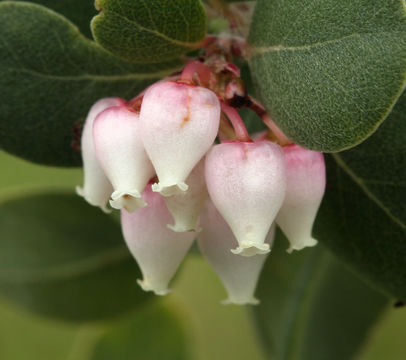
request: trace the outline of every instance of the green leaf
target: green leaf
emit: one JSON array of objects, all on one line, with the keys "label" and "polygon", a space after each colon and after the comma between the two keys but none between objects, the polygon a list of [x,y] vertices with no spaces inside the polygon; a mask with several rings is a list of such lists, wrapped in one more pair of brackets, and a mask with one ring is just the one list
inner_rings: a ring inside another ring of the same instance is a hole
[{"label": "green leaf", "polygon": [[91,25],[93,35],[97,42],[115,55],[130,61],[152,63],[176,58],[185,53],[198,48],[205,35],[206,23],[205,12],[200,0],[147,0],[96,0],[96,8],[100,9],[100,14],[93,19]]},{"label": "green leaf", "polygon": [[307,360],[335,360],[352,359],[362,344],[369,330],[378,319],[382,311],[386,308],[387,300],[384,296],[370,288],[340,264],[322,245],[291,254],[286,254],[287,242],[282,243],[282,234],[278,230],[275,248],[267,261],[261,277],[257,294],[262,303],[253,310],[260,329],[265,348],[273,360],[290,360],[294,359]]},{"label": "green leaf", "polygon": [[164,306],[160,303],[155,303],[154,305],[144,309],[113,327],[96,343],[91,360],[138,360],[186,360],[191,358],[188,356],[188,338],[181,320],[177,309]]},{"label": "green leaf", "polygon": [[115,316],[133,309],[148,299],[150,295],[140,290],[136,282],[140,276],[137,265],[124,244],[119,225],[99,210],[86,204],[83,200],[76,196],[65,194],[43,193],[45,194],[26,194],[21,198],[3,200],[0,205],[0,294],[18,305],[47,316],[74,321],[95,320]]},{"label": "green leaf", "polygon": [[334,152],[349,148],[361,142],[375,131],[391,110],[405,85],[406,67],[406,16],[404,0],[342,0],[304,1],[260,0],[257,4],[250,34],[251,53],[250,64],[254,80],[262,101],[275,121],[293,141],[305,147],[326,152]]},{"label": "green leaf", "polygon": [[392,112],[376,133],[358,147],[329,157],[327,163],[327,190],[316,222],[315,233],[331,250],[371,282],[391,295],[406,301],[406,145],[406,92],[404,92]]},{"label": "green leaf", "polygon": [[5,150],[29,160],[45,164],[66,166],[81,165],[80,152],[77,147],[79,142],[78,130],[92,104],[102,97],[119,96],[128,99],[134,97],[149,84],[178,69],[179,62],[150,65],[138,65],[128,63],[111,56],[93,42],[83,37],[74,26],[63,17],[43,7],[34,4],[15,2],[0,2],[0,89],[2,89],[0,107],[0,129],[1,147]]},{"label": "green leaf", "polygon": [[[36,3],[44,6],[53,10],[58,13],[62,14],[79,27],[80,31],[85,35],[91,39],[90,22],[92,18],[97,12],[94,6],[94,1],[92,0],[30,0],[31,3]],[[15,1],[25,1],[23,0],[12,0]]]}]

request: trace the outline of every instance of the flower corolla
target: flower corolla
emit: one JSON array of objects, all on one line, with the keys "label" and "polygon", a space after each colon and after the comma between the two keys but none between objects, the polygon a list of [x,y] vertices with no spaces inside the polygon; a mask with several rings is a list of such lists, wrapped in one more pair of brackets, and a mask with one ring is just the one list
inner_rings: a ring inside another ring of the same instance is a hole
[{"label": "flower corolla", "polygon": [[146,91],[141,105],[140,118],[143,144],[156,172],[159,182],[153,185],[153,191],[160,192],[164,197],[188,191],[186,180],[192,170],[214,142],[218,131],[220,118],[220,103],[214,92],[203,87],[174,82],[161,82],[152,86]]},{"label": "flower corolla", "polygon": [[229,142],[213,146],[207,155],[205,172],[208,191],[211,199],[232,230],[238,242],[238,247],[232,250],[236,255],[251,256],[258,254],[264,254],[270,251],[270,246],[264,241],[284,199],[286,187],[286,175],[284,155],[282,148],[278,145],[269,141],[261,141],[252,143],[240,142]]},{"label": "flower corolla", "polygon": [[174,219],[174,224],[168,224],[168,227],[174,231],[178,232],[193,231],[200,231],[200,229],[197,225],[202,208],[208,196],[204,176],[204,158],[194,168],[186,180],[189,187],[187,191],[183,193],[166,197],[164,199],[167,206]]},{"label": "flower corolla", "polygon": [[84,171],[84,183],[83,187],[76,187],[76,191],[80,196],[84,197],[86,201],[92,205],[100,207],[103,211],[107,212],[109,211],[106,205],[113,190],[112,185],[104,173],[97,159],[94,147],[93,136],[93,123],[97,115],[102,111],[110,107],[124,104],[124,100],[117,98],[105,98],[96,102],[91,108],[88,114],[82,131],[81,144],[81,148]]},{"label": "flower corolla", "polygon": [[93,125],[93,133],[96,155],[105,173],[114,187],[114,191],[111,195],[110,205],[116,209],[120,209],[124,207],[127,211],[132,212],[146,205],[145,201],[140,197],[143,191],[150,178],[154,175],[154,170],[142,144],[139,126],[139,116],[136,112],[131,111],[125,106],[114,106],[106,109],[99,114],[96,118]]},{"label": "flower corolla", "polygon": [[152,191],[151,186],[148,185],[143,194],[143,200],[149,205],[133,213],[129,213],[124,208],[121,212],[121,221],[124,238],[130,251],[136,260],[142,272],[143,279],[138,281],[140,286],[146,291],[152,291],[159,295],[165,295],[168,291],[168,285],[180,264],[193,242],[195,234],[191,232],[178,233],[169,229],[167,225],[172,219],[170,214],[161,195]]},{"label": "flower corolla", "polygon": [[290,242],[290,246],[288,252],[314,246],[318,243],[312,236],[312,227],[325,190],[325,166],[323,154],[318,152],[305,149],[297,145],[290,145],[284,147],[286,165],[287,183],[286,195],[284,201],[276,219],[277,224],[282,230]]},{"label": "flower corolla", "polygon": [[[201,215],[200,223],[203,230],[198,236],[198,244],[201,252],[216,272],[221,280],[228,294],[228,298],[222,304],[237,304],[241,305],[248,304],[255,305],[259,302],[254,296],[256,286],[260,273],[268,254],[261,254],[251,257],[237,256],[230,251],[237,243],[232,231],[211,201],[207,201]],[[272,246],[276,226],[272,226],[267,235],[265,241],[270,246]]]}]

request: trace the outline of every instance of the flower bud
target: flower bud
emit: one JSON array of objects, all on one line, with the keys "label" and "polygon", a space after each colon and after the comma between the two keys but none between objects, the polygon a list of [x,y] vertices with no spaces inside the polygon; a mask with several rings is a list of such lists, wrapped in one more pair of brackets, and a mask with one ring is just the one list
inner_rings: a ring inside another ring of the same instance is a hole
[{"label": "flower bud", "polygon": [[171,216],[160,194],[152,192],[150,185],[147,186],[143,194],[143,199],[148,205],[134,213],[128,213],[124,208],[121,212],[121,221],[123,234],[128,247],[136,260],[141,270],[144,279],[138,281],[143,290],[148,291],[152,291],[159,295],[165,295],[168,291],[168,284],[174,275],[182,260],[192,244],[195,234],[190,232],[177,233],[167,228],[167,224],[171,220]]},{"label": "flower bud", "polygon": [[230,227],[240,245],[231,252],[245,256],[269,253],[269,244],[264,243],[266,236],[282,204],[285,195],[286,185],[285,161],[283,151],[279,145],[268,141],[261,141],[256,143],[236,142],[229,142],[213,146],[206,157],[206,164],[205,175],[208,191],[211,199]]},{"label": "flower bud", "polygon": [[127,211],[132,212],[146,205],[141,198],[141,194],[150,178],[154,175],[154,170],[149,160],[142,144],[139,126],[139,115],[131,111],[124,106],[117,106],[106,109],[96,117],[93,127],[93,135],[97,158],[114,188],[111,198],[110,204],[113,208],[120,209],[124,207]]},{"label": "flower bud", "polygon": [[[200,224],[203,229],[198,238],[199,247],[201,252],[216,272],[221,280],[228,294],[228,299],[222,302],[225,304],[250,304],[255,305],[259,302],[254,296],[255,290],[260,273],[267,256],[267,254],[262,254],[251,257],[247,257],[237,256],[231,253],[230,249],[235,246],[237,242],[230,228],[222,217],[218,212],[211,201],[207,201],[200,218]],[[276,226],[272,226],[268,233],[265,242],[272,246]]]},{"label": "flower bud", "polygon": [[125,102],[119,98],[105,98],[98,101],[93,105],[88,114],[83,128],[81,140],[81,147],[84,172],[84,183],[83,188],[78,186],[76,188],[77,194],[85,198],[86,201],[92,205],[100,207],[104,212],[109,212],[106,205],[113,191],[112,185],[104,173],[97,159],[95,152],[92,131],[94,120],[99,113],[109,107],[122,105]]},{"label": "flower bud", "polygon": [[285,199],[276,219],[277,224],[282,230],[288,239],[291,245],[288,251],[297,250],[316,245],[317,241],[312,236],[312,227],[325,190],[325,167],[324,158],[322,153],[309,150],[296,145],[290,145],[284,147],[286,162],[287,182],[287,186]]},{"label": "flower bud", "polygon": [[141,107],[140,118],[145,148],[158,176],[159,183],[153,185],[153,191],[160,192],[164,197],[185,192],[188,188],[185,180],[198,162],[211,146],[218,132],[220,116],[220,105],[216,95],[212,91],[202,87],[173,82],[154,83],[146,92]]},{"label": "flower bud", "polygon": [[166,204],[175,221],[175,225],[167,225],[170,229],[177,232],[196,231],[200,231],[197,224],[201,210],[208,196],[207,190],[204,177],[204,160],[201,160],[192,171],[186,180],[189,187],[187,192],[163,198]]}]

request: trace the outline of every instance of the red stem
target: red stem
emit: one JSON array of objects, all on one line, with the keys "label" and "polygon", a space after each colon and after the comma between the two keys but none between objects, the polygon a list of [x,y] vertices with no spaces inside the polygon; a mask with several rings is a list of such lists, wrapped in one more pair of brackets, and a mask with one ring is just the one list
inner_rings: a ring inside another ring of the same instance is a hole
[{"label": "red stem", "polygon": [[293,144],[292,143],[292,141],[288,138],[286,136],[279,128],[267,113],[265,113],[261,118],[264,123],[272,132],[276,137],[281,145]]},{"label": "red stem", "polygon": [[282,131],[275,123],[268,114],[263,106],[255,99],[249,96],[250,103],[249,108],[253,111],[260,117],[263,122],[271,131],[274,134],[278,141],[281,145],[285,145],[292,144],[292,142]]},{"label": "red stem", "polygon": [[250,138],[247,130],[240,116],[237,111],[237,110],[232,107],[227,105],[222,102],[221,104],[221,108],[222,110],[230,121],[235,131],[237,140],[241,141],[242,142],[252,142],[251,138]]}]

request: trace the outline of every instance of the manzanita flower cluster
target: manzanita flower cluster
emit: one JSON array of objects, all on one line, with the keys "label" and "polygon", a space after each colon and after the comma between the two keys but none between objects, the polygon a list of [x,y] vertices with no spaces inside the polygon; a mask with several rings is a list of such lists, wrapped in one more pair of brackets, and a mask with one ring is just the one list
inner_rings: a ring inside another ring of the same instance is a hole
[{"label": "manzanita flower cluster", "polygon": [[[109,212],[107,205],[120,210],[123,235],[131,252],[140,266],[143,278],[139,283],[144,290],[163,295],[168,292],[168,285],[196,237],[201,252],[218,274],[228,293],[226,303],[257,304],[254,293],[261,269],[271,249],[277,223],[290,242],[289,252],[316,245],[317,241],[312,236],[312,227],[325,189],[325,171],[323,155],[291,143],[275,125],[258,102],[248,96],[235,66],[224,61],[189,62],[182,72],[154,84],[129,102],[118,98],[102,98],[91,108],[83,129],[81,144],[84,167],[84,186],[76,191],[91,204]],[[240,106],[247,106],[258,113],[271,131],[250,137],[237,111]]]}]

